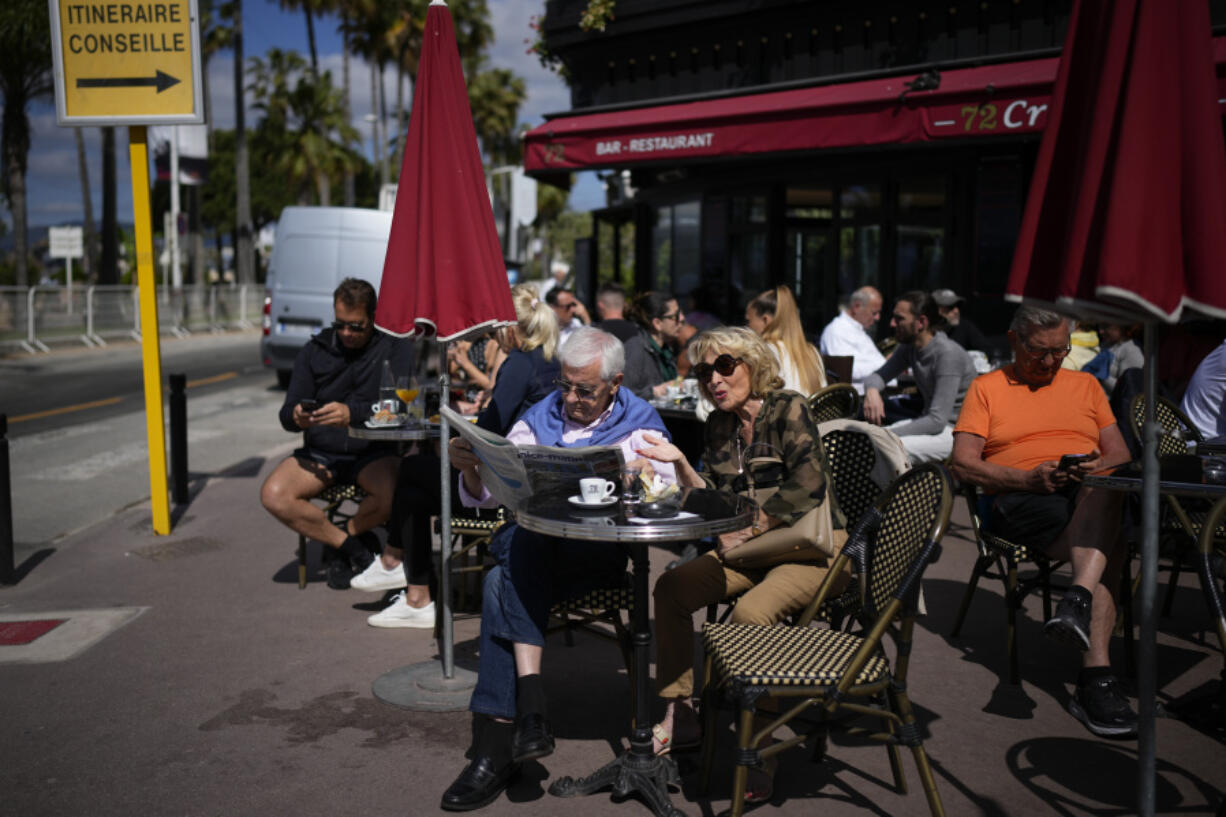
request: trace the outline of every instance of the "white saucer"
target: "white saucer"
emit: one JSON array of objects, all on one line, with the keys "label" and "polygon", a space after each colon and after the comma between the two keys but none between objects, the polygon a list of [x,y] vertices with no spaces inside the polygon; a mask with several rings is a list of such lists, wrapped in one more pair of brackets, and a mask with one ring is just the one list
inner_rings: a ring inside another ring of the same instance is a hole
[{"label": "white saucer", "polygon": [[592,503],[584,502],[579,495],[573,495],[568,497],[568,501],[573,505],[581,508],[592,509],[604,508],[614,504],[619,500],[616,496],[610,497],[599,502]]},{"label": "white saucer", "polygon": [[365,421],[366,427],[370,429],[401,428],[404,424],[404,420],[393,423],[377,423],[369,419]]}]

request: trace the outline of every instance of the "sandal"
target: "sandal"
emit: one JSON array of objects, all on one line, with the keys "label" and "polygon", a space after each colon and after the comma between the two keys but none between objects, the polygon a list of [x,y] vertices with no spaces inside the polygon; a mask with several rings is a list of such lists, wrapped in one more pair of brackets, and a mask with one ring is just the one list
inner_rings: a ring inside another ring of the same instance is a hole
[{"label": "sandal", "polygon": [[663,756],[668,754],[672,751],[688,751],[698,749],[701,743],[700,738],[696,736],[688,740],[680,742],[675,742],[672,735],[661,722],[652,726],[653,744],[656,756]]},{"label": "sandal", "polygon": [[745,797],[745,804],[759,804],[769,801],[773,795],[773,783],[778,765],[777,757],[773,756],[762,760],[761,766],[749,768]]}]

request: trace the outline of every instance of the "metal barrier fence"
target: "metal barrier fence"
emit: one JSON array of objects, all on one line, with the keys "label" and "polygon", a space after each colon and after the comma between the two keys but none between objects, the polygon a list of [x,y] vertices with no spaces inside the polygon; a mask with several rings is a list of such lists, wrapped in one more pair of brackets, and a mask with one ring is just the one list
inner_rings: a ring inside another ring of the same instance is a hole
[{"label": "metal barrier fence", "polygon": [[[139,339],[141,330],[137,287],[133,286],[97,286],[76,286],[70,291],[60,286],[0,287],[0,347],[16,346],[30,353],[46,351],[54,344],[81,343],[90,346],[105,346],[108,339],[125,338]],[[157,290],[158,321],[160,333],[181,336],[196,332],[250,328],[260,322],[262,288],[255,285],[224,284]]]}]

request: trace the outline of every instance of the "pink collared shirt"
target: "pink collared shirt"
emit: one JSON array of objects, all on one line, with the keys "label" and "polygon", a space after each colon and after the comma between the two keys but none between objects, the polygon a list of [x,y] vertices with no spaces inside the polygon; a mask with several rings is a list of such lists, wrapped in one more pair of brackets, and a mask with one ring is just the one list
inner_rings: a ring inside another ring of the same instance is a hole
[{"label": "pink collared shirt", "polygon": [[[613,405],[611,405],[589,425],[582,425],[564,415],[562,439],[566,444],[591,437],[597,427],[611,415]],[[660,432],[650,429],[637,429],[617,443],[626,462],[644,458],[637,451],[655,444],[645,440],[644,433],[660,436]],[[483,485],[481,495],[476,497],[469,493],[462,477],[458,480],[460,500],[465,507],[494,507],[498,504]],[[537,441],[535,434],[525,422],[521,420],[516,422],[506,436],[509,441],[516,445],[534,445]],[[655,472],[665,482],[671,484],[677,482],[674,464],[651,460]]]}]

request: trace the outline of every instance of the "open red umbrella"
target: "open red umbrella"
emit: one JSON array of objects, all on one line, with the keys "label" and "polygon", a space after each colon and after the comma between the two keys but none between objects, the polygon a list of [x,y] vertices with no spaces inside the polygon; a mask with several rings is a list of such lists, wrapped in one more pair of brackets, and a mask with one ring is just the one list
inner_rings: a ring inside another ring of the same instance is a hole
[{"label": "open red umbrella", "polygon": [[1042,302],[1078,316],[1089,314],[1145,323],[1147,417],[1143,442],[1142,549],[1139,612],[1141,631],[1138,653],[1139,740],[1138,812],[1145,816],[1154,814],[1155,774],[1155,651],[1154,604],[1157,554],[1158,498],[1157,430],[1152,415],[1156,388],[1156,324],[1177,321],[1188,312],[1226,318],[1226,277],[1219,268],[1226,253],[1226,155],[1212,54],[1211,30],[1207,3],[1157,0],[1079,0],[1074,7],[1006,292],[1013,299]]},{"label": "open red umbrella", "polygon": [[451,341],[516,322],[506,271],[490,203],[452,21],[446,2],[434,0],[428,9],[418,73],[376,315],[376,326],[396,336],[417,335]]},{"label": "open red umbrella", "polygon": [[[443,343],[515,323],[516,318],[473,123],[451,15],[444,0],[432,0],[427,13],[418,72],[375,320],[377,327],[393,335],[431,337]],[[440,586],[442,678],[436,677],[436,664],[419,665],[388,673],[375,683],[375,692],[382,700],[417,709],[464,708],[474,674],[457,680],[454,664],[452,620],[450,606],[451,472],[446,443],[450,432],[445,417],[441,425],[441,502],[442,581]],[[440,373],[440,394],[449,394],[445,365]]]}]

